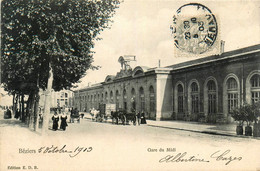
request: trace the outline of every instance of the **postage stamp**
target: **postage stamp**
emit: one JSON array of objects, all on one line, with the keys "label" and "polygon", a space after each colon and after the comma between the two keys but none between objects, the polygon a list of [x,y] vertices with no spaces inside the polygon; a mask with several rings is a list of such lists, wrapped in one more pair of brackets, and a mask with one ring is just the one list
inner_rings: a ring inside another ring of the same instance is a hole
[{"label": "postage stamp", "polygon": [[209,8],[201,4],[197,3],[190,3],[182,6],[178,9],[173,17],[173,24],[171,27],[172,33],[174,37],[174,43],[176,47],[182,51],[195,54],[201,54],[208,51],[212,47],[215,42],[217,38],[218,32],[218,27],[217,23],[216,18]]}]

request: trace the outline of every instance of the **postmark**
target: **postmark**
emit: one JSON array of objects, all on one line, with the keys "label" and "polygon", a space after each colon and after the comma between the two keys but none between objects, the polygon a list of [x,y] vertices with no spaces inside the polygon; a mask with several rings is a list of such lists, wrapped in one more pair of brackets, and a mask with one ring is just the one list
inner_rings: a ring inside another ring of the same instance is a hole
[{"label": "postmark", "polygon": [[178,9],[173,17],[173,21],[171,28],[175,46],[182,51],[195,54],[201,54],[208,51],[212,47],[215,42],[217,38],[218,32],[218,27],[216,18],[209,8],[201,4],[197,3],[190,3],[182,6]]}]

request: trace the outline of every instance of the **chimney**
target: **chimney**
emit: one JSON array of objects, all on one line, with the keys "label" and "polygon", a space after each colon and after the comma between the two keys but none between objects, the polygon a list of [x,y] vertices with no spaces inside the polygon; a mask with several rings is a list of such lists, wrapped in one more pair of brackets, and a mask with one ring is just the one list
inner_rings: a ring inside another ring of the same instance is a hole
[{"label": "chimney", "polygon": [[160,69],[160,58],[158,62],[158,66]]},{"label": "chimney", "polygon": [[225,41],[221,40],[220,45],[220,54],[224,53],[224,51]]}]

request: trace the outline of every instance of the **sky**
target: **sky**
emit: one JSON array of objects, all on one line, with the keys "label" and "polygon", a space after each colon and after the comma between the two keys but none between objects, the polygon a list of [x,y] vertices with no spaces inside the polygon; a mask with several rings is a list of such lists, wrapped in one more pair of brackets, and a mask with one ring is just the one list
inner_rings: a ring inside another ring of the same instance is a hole
[{"label": "sky", "polygon": [[[95,42],[95,46],[93,50],[95,51],[93,65],[102,67],[97,71],[88,70],[86,76],[81,79],[81,83],[78,84],[78,88],[86,87],[90,83],[92,84],[104,81],[107,75],[116,75],[120,70],[121,66],[118,62],[118,57],[125,55],[136,55],[137,65],[152,67],[158,67],[159,59],[162,67],[218,53],[219,40],[225,40],[225,51],[233,50],[257,44],[260,44],[260,0],[256,1],[242,1],[236,0],[230,1],[196,1],[196,2],[208,7],[216,17],[218,25],[218,37],[214,47],[207,53],[195,56],[191,54],[187,54],[180,52],[175,48],[170,28],[172,24],[172,18],[178,8],[185,4],[192,2],[190,1],[160,0],[125,0],[120,5],[113,18],[113,22],[110,29],[103,30],[100,35],[102,40]],[[11,96],[2,96],[0,100],[2,104],[3,101],[11,103]],[[0,90],[6,94],[0,86]]]},{"label": "sky", "polygon": [[[175,48],[170,28],[172,24],[172,18],[178,8],[185,4],[192,2],[190,1],[158,0],[125,0],[120,5],[113,18],[111,29],[107,29],[100,33],[101,40],[96,42],[93,50],[97,53],[94,54],[94,64],[102,67],[98,70],[93,71],[91,70],[87,71],[87,75],[81,79],[81,83],[78,84],[79,88],[85,87],[90,83],[92,84],[104,81],[107,75],[116,75],[120,70],[121,65],[117,62],[119,57],[125,55],[136,55],[137,65],[152,67],[158,67],[159,59],[162,67],[190,60],[207,56],[218,53],[218,49],[219,43],[216,43],[210,52],[200,55],[196,55],[181,53]],[[208,7],[216,17],[218,25],[218,33],[217,42],[221,40],[225,40],[225,51],[235,50],[236,49],[246,47],[260,43],[260,0],[256,1],[215,1],[195,1],[207,7]]]}]

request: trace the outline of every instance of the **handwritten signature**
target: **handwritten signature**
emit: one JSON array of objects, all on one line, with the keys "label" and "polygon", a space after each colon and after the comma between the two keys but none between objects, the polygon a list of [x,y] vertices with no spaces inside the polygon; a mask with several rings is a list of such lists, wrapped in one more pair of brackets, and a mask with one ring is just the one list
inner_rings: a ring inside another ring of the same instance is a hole
[{"label": "handwritten signature", "polygon": [[220,150],[215,152],[209,157],[217,159],[215,160],[217,161],[226,161],[225,165],[227,165],[233,161],[237,161],[235,160],[239,161],[243,159],[242,158],[241,156],[237,157],[231,156],[233,155],[227,155],[229,154],[231,150],[227,150],[222,153],[220,151]]},{"label": "handwritten signature", "polygon": [[[200,158],[202,157],[197,157],[194,155],[188,155],[187,152],[181,152],[183,153],[178,153],[175,155],[168,155],[164,157],[159,160],[159,163],[180,162],[210,162],[210,159]],[[222,161],[226,162],[225,165],[227,165],[231,163],[233,161],[238,161],[242,160],[242,158],[241,156],[237,157],[235,157],[229,154],[231,151],[232,150],[227,150],[223,152],[222,152],[219,150],[210,155],[210,158],[214,159],[217,161]]]},{"label": "handwritten signature", "polygon": [[90,152],[94,149],[91,147],[79,147],[79,146],[77,147],[73,150],[68,150],[66,146],[67,145],[63,145],[62,149],[57,146],[52,145],[50,146],[45,146],[41,147],[38,149],[38,153],[46,154],[47,153],[68,153],[70,157],[74,157],[78,155],[79,153]]}]

